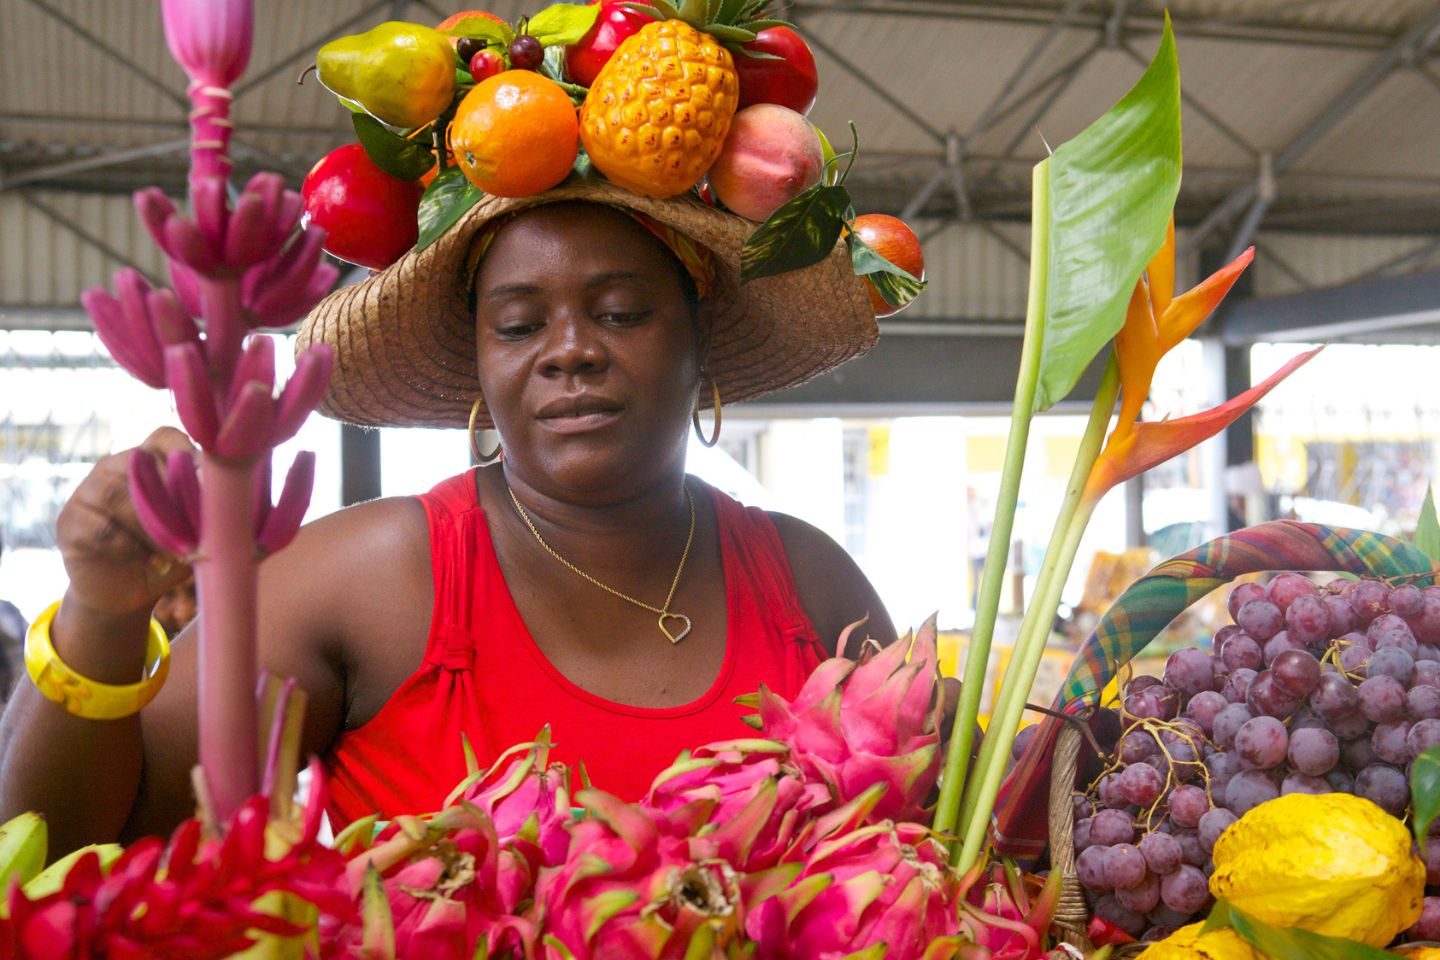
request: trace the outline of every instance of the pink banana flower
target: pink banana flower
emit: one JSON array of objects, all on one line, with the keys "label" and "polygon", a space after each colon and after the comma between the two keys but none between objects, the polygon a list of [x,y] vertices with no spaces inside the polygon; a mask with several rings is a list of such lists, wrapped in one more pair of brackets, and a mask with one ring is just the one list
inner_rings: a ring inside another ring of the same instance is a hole
[{"label": "pink banana flower", "polygon": [[105,872],[93,851],[74,863],[59,892],[31,901],[17,884],[9,889],[7,915],[0,919],[0,956],[56,956],[206,960],[228,956],[253,946],[262,935],[290,937],[303,933],[306,927],[255,905],[264,894],[279,892],[313,904],[325,916],[341,922],[353,916],[353,903],[342,888],[343,860],[317,839],[324,803],[323,772],[311,765],[317,779],[305,807],[296,843],[287,844],[268,830],[268,800],[258,796],[243,805],[228,826],[223,840],[204,840],[199,820],[185,821],[167,843],[151,837],[131,845]]},{"label": "pink banana flower", "polygon": [[243,73],[248,63],[253,39],[254,17],[252,0],[161,0],[166,41],[172,56],[193,80],[218,87],[229,87]]}]

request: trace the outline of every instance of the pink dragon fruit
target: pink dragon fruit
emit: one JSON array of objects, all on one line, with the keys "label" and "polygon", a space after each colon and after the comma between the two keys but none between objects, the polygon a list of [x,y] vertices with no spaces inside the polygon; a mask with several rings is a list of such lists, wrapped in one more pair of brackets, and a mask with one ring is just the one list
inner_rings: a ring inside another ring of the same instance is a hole
[{"label": "pink dragon fruit", "polygon": [[643,806],[668,813],[696,803],[712,808],[707,820],[692,844],[692,851],[702,858],[721,858],[742,873],[764,870],[780,862],[805,826],[810,812],[828,804],[829,791],[823,784],[803,781],[798,769],[788,761],[788,747],[775,741],[752,739],[710,743],[682,756],[654,780]]},{"label": "pink dragon fruit", "polygon": [[1061,877],[1059,871],[1053,871],[1043,884],[1035,877],[1022,874],[1006,861],[992,866],[989,882],[982,887],[971,887],[968,896],[960,900],[962,934],[977,944],[987,948],[994,960],[1040,960],[1047,957],[1045,942],[1059,897]]},{"label": "pink dragon fruit", "polygon": [[[532,743],[518,745],[503,753],[488,770],[481,771],[474,764],[467,745],[467,758],[472,766],[470,775],[456,787],[446,801],[445,807],[466,802],[489,815],[501,844],[535,851],[531,858],[534,868],[556,865],[564,860],[570,841],[568,826],[573,819],[570,801],[569,769],[562,763],[547,764],[551,733],[546,726]],[[504,760],[521,751],[526,751],[524,756],[511,762],[502,775],[498,773]]]},{"label": "pink dragon fruit", "polygon": [[923,820],[923,805],[938,776],[941,759],[938,733],[943,707],[937,670],[936,631],[933,617],[912,640],[908,636],[882,650],[868,645],[857,662],[838,656],[819,665],[791,703],[762,687],[759,695],[760,729],[766,737],[789,745],[791,760],[807,777],[827,785],[836,804],[851,800],[878,782],[888,787],[873,813],[873,819]]},{"label": "pink dragon fruit", "polygon": [[338,960],[473,955],[481,941],[499,957],[508,951],[530,955],[536,936],[533,924],[519,914],[528,906],[533,885],[530,859],[511,847],[500,843],[488,815],[464,801],[427,820],[413,817],[397,818],[397,832],[353,858],[346,867],[352,893],[364,906],[364,923],[322,928],[325,954]]},{"label": "pink dragon fruit", "polygon": [[742,877],[724,860],[695,858],[690,849],[690,837],[706,820],[713,806],[708,802],[687,804],[668,814],[625,803],[598,790],[582,790],[576,796],[588,813],[572,827],[572,844],[565,864],[543,871],[536,887],[536,908],[544,932],[539,954],[545,960],[643,960],[651,958],[724,958],[739,944],[746,903],[762,899],[794,873],[790,869]]},{"label": "pink dragon fruit", "polygon": [[840,960],[868,949],[888,960],[940,960],[944,958],[984,956],[958,934],[960,929],[955,900],[961,886],[946,864],[944,848],[920,824],[881,822],[824,841],[817,846],[792,884],[754,908],[746,919],[746,933],[757,943],[756,960],[803,957],[809,960]]}]

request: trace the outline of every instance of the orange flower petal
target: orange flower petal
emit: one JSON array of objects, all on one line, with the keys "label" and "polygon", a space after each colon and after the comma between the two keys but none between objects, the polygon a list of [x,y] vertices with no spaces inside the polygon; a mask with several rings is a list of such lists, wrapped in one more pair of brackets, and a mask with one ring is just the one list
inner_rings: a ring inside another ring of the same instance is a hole
[{"label": "orange flower petal", "polygon": [[1146,268],[1146,276],[1156,317],[1162,316],[1169,307],[1174,294],[1174,253],[1175,247],[1174,218],[1172,213],[1168,226],[1165,240]]},{"label": "orange flower petal", "polygon": [[1150,389],[1154,373],[1163,354],[1159,334],[1144,278],[1136,284],[1129,303],[1124,324],[1115,341],[1122,393],[1119,418],[1111,436],[1122,435],[1130,430],[1138,419],[1141,409]]},{"label": "orange flower petal", "polygon": [[1092,469],[1086,485],[1085,497],[1093,501],[1115,486],[1195,446],[1223,430],[1295,370],[1320,352],[1321,347],[1297,356],[1264,381],[1219,406],[1203,412],[1174,420],[1138,423],[1124,436],[1112,436]]},{"label": "orange flower petal", "polygon": [[1197,329],[1209,317],[1253,259],[1254,248],[1250,247],[1236,259],[1172,302],[1163,310],[1157,305],[1156,309],[1162,353],[1172,349]]}]

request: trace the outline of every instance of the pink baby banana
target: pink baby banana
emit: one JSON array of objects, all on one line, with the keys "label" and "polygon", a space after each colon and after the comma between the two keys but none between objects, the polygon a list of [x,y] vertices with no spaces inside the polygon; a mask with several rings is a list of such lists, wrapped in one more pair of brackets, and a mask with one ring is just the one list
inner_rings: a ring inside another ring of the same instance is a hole
[{"label": "pink baby banana", "polygon": [[165,387],[164,366],[159,329],[168,329],[178,322],[179,307],[170,291],[152,290],[138,270],[126,268],[113,275],[118,298],[99,288],[87,290],[81,296],[82,303],[92,319],[101,342],[122,367],[149,386],[159,388]]},{"label": "pink baby banana", "polygon": [[219,430],[218,415],[205,361],[198,344],[188,342],[168,346],[165,351],[166,381],[174,395],[177,411],[182,423],[192,439],[204,449],[213,449]]},{"label": "pink baby banana", "polygon": [[129,477],[137,516],[146,533],[161,549],[180,557],[190,557],[197,548],[198,538],[191,519],[180,502],[170,495],[153,456],[145,450],[132,450],[129,462]]},{"label": "pink baby banana", "polygon": [[256,381],[250,381],[239,386],[235,400],[229,407],[211,448],[219,456],[233,460],[244,460],[259,457],[262,452],[268,452],[277,405],[272,395],[272,388]]},{"label": "pink baby banana", "polygon": [[334,361],[333,351],[328,344],[313,344],[297,357],[295,369],[278,399],[269,440],[270,445],[279,445],[295,435],[311,412],[320,404],[328,385]]},{"label": "pink baby banana", "polygon": [[254,383],[261,385],[268,392],[273,392],[276,378],[274,339],[266,335],[251,335],[246,342],[245,348],[235,367],[230,392],[227,398],[227,406],[233,406],[237,401],[239,392],[244,385]]},{"label": "pink baby banana", "polygon": [[302,522],[309,505],[313,486],[315,459],[314,452],[300,451],[296,456],[286,476],[278,501],[272,509],[267,505],[257,537],[257,545],[263,555],[269,555],[283,548],[292,540]]}]

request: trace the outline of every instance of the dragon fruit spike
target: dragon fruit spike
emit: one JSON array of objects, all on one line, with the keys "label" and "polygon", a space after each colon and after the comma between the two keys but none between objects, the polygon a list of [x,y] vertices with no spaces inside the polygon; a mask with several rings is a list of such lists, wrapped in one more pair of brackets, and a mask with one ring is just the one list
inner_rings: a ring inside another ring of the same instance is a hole
[{"label": "dragon fruit spike", "polygon": [[937,674],[936,633],[932,620],[917,634],[875,651],[866,649],[858,663],[837,657],[819,665],[790,703],[764,687],[758,695],[761,733],[790,747],[792,761],[808,777],[827,784],[837,803],[845,803],[876,783],[887,783],[891,789],[874,810],[874,817],[917,820],[924,816],[923,804],[939,772],[939,725],[943,706]]}]

